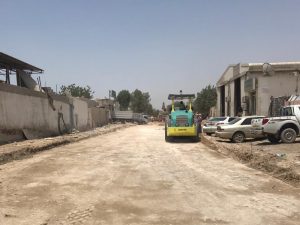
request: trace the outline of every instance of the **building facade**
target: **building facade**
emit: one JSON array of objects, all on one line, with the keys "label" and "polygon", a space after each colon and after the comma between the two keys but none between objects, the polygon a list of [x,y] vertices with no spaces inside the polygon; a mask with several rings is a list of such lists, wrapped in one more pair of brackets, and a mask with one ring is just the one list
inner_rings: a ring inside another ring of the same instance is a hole
[{"label": "building facade", "polygon": [[253,63],[229,65],[217,83],[217,97],[218,95],[216,110],[218,116],[264,115],[268,115],[270,104],[270,99],[274,97],[285,96],[289,96],[294,94],[298,94],[299,80],[300,62],[280,62],[278,63]]}]

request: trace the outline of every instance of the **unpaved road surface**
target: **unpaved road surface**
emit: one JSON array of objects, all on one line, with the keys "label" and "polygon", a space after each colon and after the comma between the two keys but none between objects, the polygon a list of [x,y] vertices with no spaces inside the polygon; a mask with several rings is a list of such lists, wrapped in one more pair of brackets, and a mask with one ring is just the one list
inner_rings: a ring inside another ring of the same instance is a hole
[{"label": "unpaved road surface", "polygon": [[112,133],[60,147],[34,155],[32,158],[16,161],[0,166],[0,225],[18,224],[38,225],[63,224],[96,224],[119,225],[126,224],[171,225],[180,224],[184,225],[195,224],[247,224],[251,225],[260,224],[276,224],[280,225],[299,224],[300,218],[300,201],[299,190],[271,177],[212,151],[200,143],[189,143],[185,141],[173,143],[165,143],[163,127],[155,125],[145,125],[132,127]]}]

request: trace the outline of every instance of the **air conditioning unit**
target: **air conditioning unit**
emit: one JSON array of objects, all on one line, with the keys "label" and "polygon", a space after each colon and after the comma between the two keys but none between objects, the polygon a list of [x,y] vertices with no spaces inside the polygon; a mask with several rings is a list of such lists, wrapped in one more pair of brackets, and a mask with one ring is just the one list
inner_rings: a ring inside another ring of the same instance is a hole
[{"label": "air conditioning unit", "polygon": [[257,80],[255,79],[257,78],[251,78],[244,81],[244,91],[247,92],[251,92],[255,91],[256,87]]},{"label": "air conditioning unit", "polygon": [[243,96],[242,98],[242,102],[245,103],[249,102],[249,96]]},{"label": "air conditioning unit", "polygon": [[243,111],[248,111],[248,107],[249,109],[248,104],[249,103],[242,103],[241,108],[242,106]]}]

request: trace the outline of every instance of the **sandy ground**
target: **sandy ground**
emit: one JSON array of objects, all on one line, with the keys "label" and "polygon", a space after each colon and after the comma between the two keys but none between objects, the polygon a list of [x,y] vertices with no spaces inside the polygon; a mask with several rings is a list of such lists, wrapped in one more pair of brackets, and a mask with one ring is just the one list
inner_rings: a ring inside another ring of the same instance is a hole
[{"label": "sandy ground", "polygon": [[87,131],[79,132],[78,131],[60,136],[51,137],[36,139],[14,142],[8,144],[0,145],[0,165],[11,161],[20,159],[30,157],[35,153],[53,148],[58,146],[80,141],[88,138],[97,136],[116,131],[116,130],[126,128],[130,126],[134,126],[134,124],[128,123],[123,124],[119,123],[113,123],[115,124],[110,124]]},{"label": "sandy ground", "polygon": [[233,143],[229,140],[223,139],[214,136],[208,136],[204,134],[203,137],[204,143],[208,143],[205,141],[207,140],[214,145],[212,149],[216,149],[219,152],[225,155],[230,155],[239,160],[254,168],[256,168],[266,172],[295,186],[300,187],[300,138],[297,139],[295,143],[287,144],[283,143],[275,144],[270,143],[267,139],[263,139],[257,140],[251,139],[247,140],[243,143]]},{"label": "sandy ground", "polygon": [[225,157],[206,147],[201,143],[190,143],[186,141],[178,141],[174,143],[165,143],[163,127],[155,125],[144,125],[132,127],[101,136],[88,139],[37,154],[30,158],[12,162],[0,166],[0,224],[8,225],[15,224],[41,225],[60,224],[111,224],[115,225],[128,224],[170,225],[181,224],[185,225],[194,224],[252,224],[283,224],[288,225],[299,224],[300,218],[300,190],[293,187],[263,173],[247,167],[232,159]]}]

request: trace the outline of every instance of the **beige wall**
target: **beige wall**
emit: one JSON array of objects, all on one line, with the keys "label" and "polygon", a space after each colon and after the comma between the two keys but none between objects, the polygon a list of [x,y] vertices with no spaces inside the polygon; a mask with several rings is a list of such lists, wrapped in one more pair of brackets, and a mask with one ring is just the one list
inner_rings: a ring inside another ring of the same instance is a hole
[{"label": "beige wall", "polygon": [[55,135],[68,131],[74,128],[81,131],[109,123],[105,109],[94,108],[88,108],[88,102],[79,98],[67,97],[56,95],[52,96],[53,101],[54,111],[46,94],[41,92],[35,91],[20,87],[0,83],[0,143],[7,141],[16,140],[23,138],[23,134],[26,134],[26,137],[43,137]]},{"label": "beige wall", "polygon": [[212,107],[210,108],[209,117],[216,117],[217,115],[216,107]]},{"label": "beige wall", "polygon": [[108,115],[108,110],[101,108],[96,108],[94,107],[89,109],[90,113],[91,113],[92,123],[91,122],[92,127],[97,127],[102,126],[108,124],[109,120]]},{"label": "beige wall", "polygon": [[269,106],[270,102],[270,97],[289,96],[293,94],[295,94],[296,84],[296,77],[291,73],[287,72],[283,72],[281,73],[277,73],[273,76],[258,76],[257,102],[257,113],[261,115],[267,115],[268,113]]},{"label": "beige wall", "polygon": [[77,130],[82,131],[86,130],[90,128],[89,121],[89,117],[88,104],[87,102],[82,100],[79,98],[70,97],[71,101],[71,102],[73,105],[73,114],[74,128]]},{"label": "beige wall", "polygon": [[59,133],[58,122],[62,119],[59,115],[60,112],[66,124],[69,129],[71,127],[70,120],[70,107],[67,99],[62,99],[65,101],[61,101],[58,99],[54,99],[53,103],[56,109],[55,112],[49,103],[47,96],[43,93],[29,90],[28,89],[14,86],[10,86],[5,84],[0,84],[0,125],[1,129],[6,130],[19,130],[23,129],[36,130],[41,132],[41,136],[50,135],[58,135]]}]

